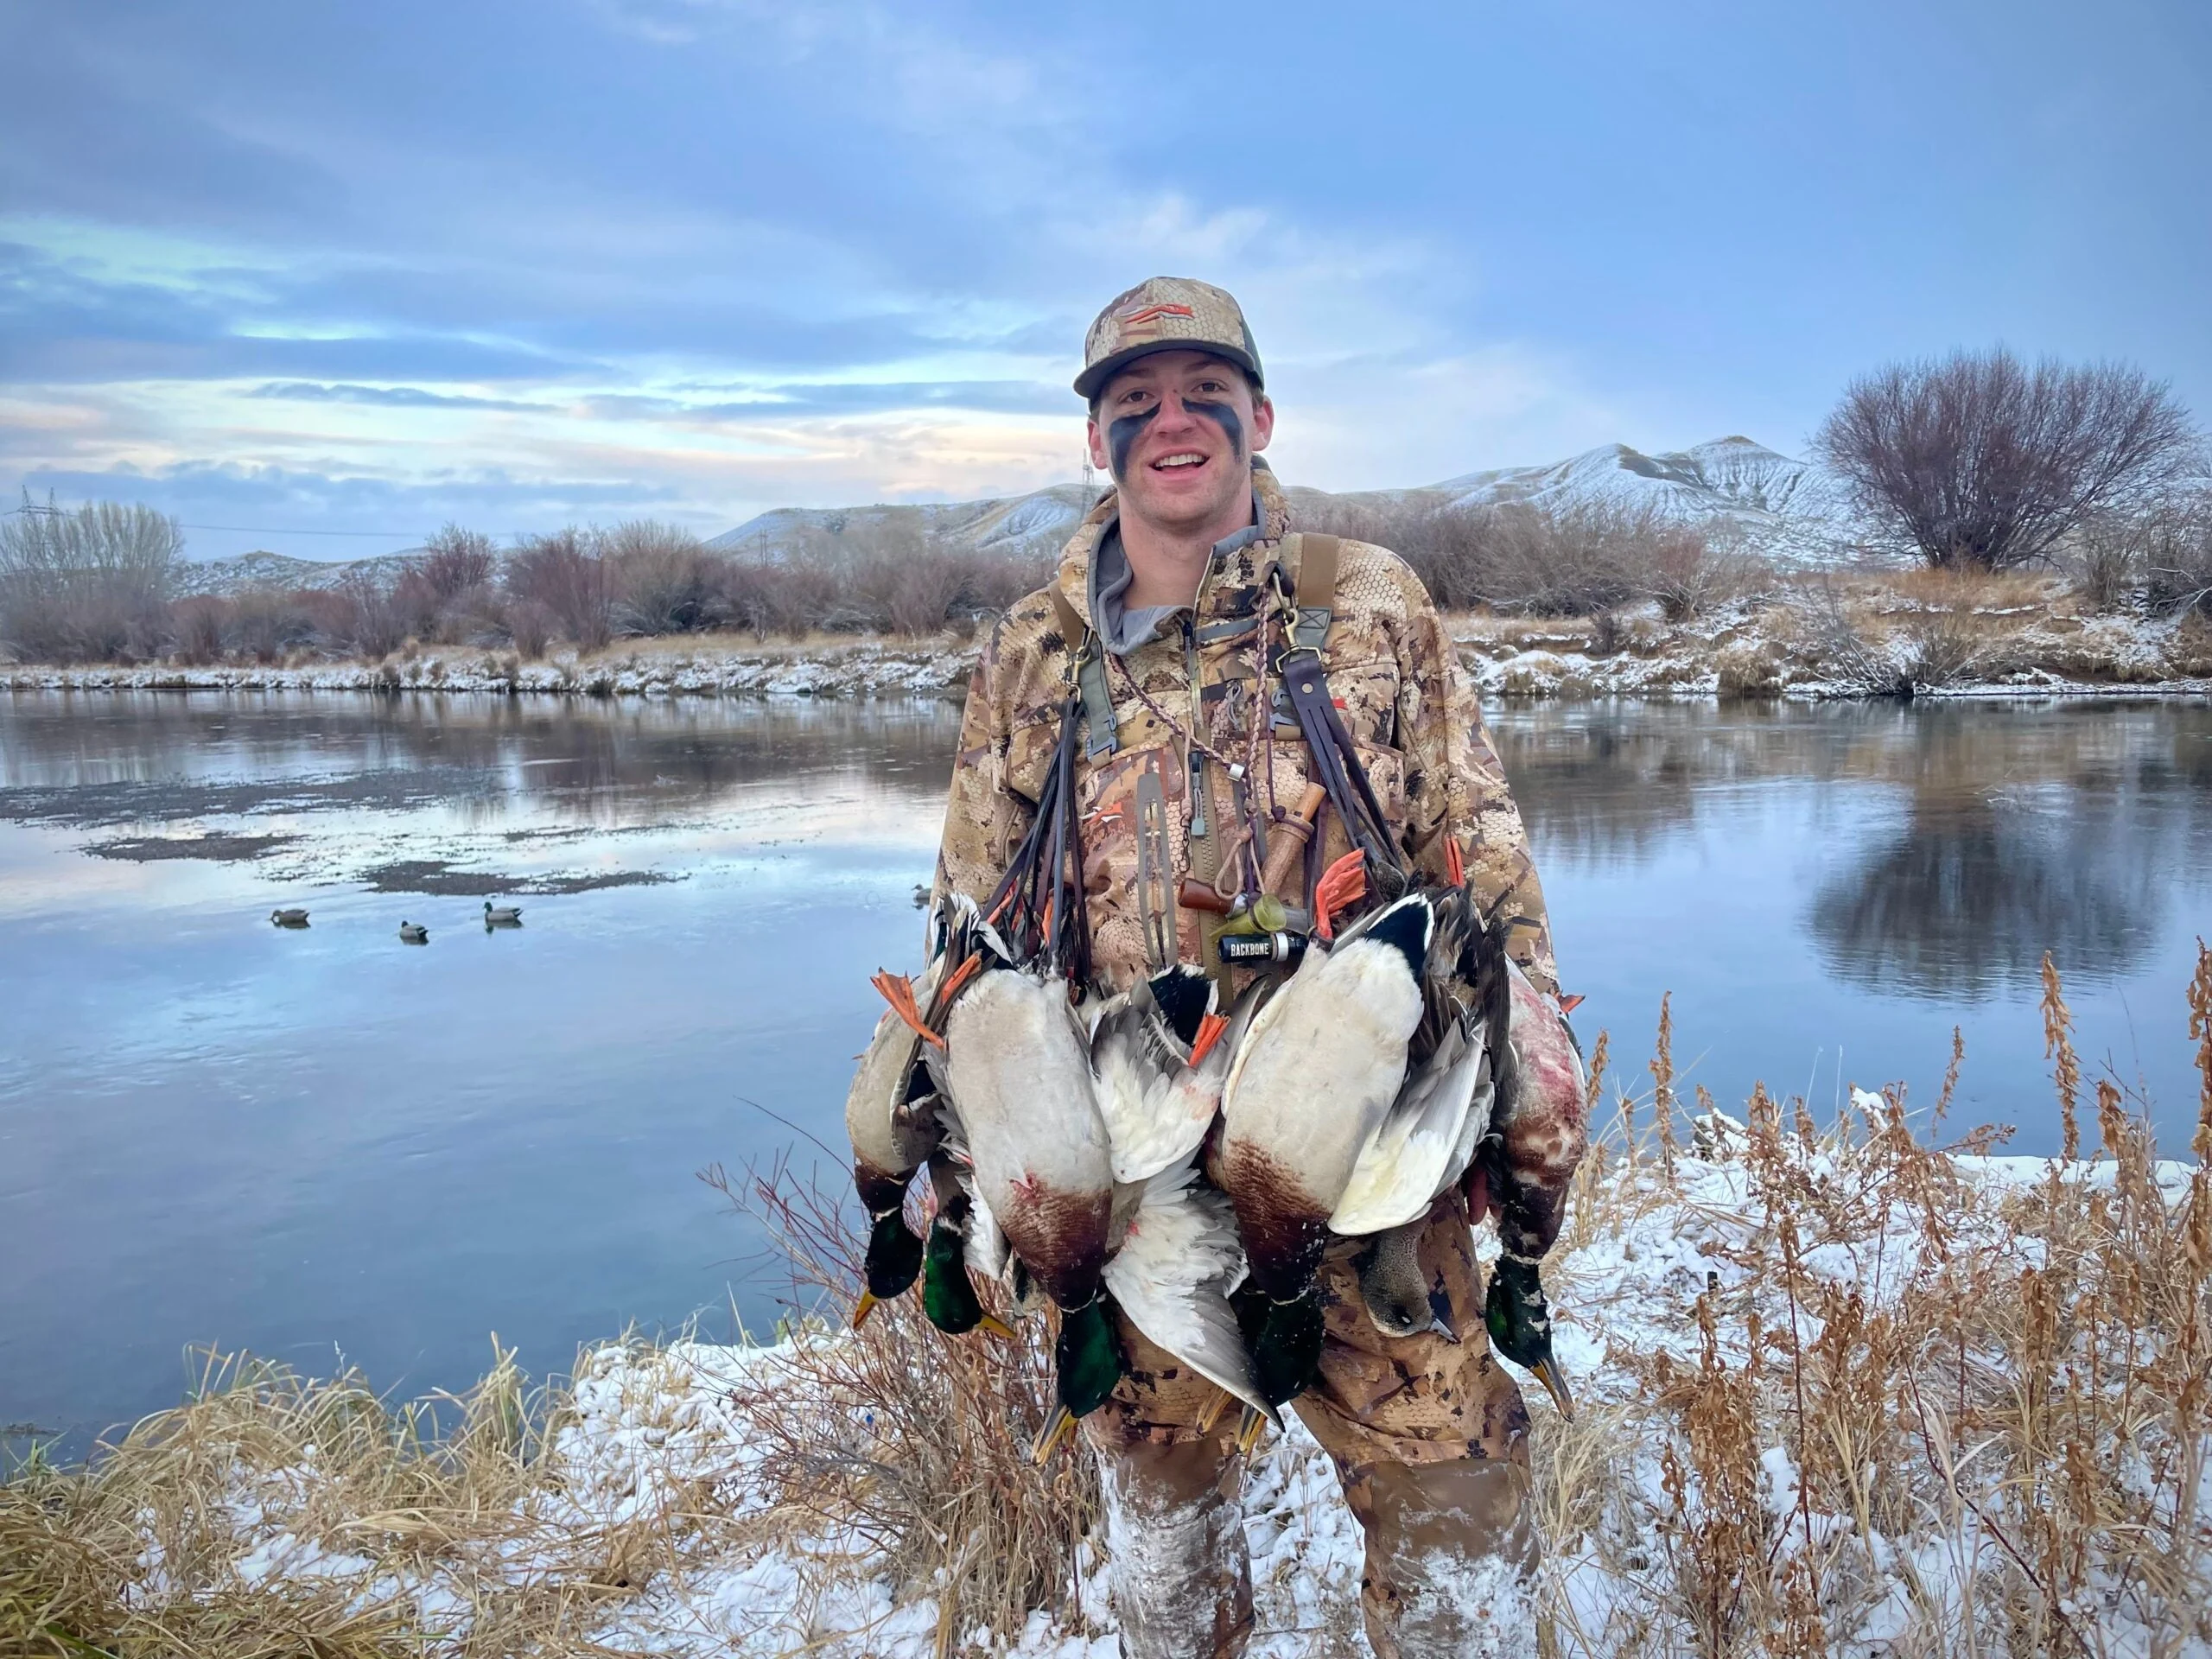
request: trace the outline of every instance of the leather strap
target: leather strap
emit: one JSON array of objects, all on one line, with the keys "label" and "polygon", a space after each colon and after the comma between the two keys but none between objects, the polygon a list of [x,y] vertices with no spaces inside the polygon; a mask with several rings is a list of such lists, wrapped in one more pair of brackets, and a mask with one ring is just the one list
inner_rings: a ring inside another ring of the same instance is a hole
[{"label": "leather strap", "polygon": [[1075,664],[1077,685],[1082,697],[1088,728],[1085,751],[1087,760],[1115,753],[1118,747],[1118,733],[1112,700],[1107,686],[1103,655],[1095,632],[1083,620],[1056,581],[1047,588],[1065,642]]}]

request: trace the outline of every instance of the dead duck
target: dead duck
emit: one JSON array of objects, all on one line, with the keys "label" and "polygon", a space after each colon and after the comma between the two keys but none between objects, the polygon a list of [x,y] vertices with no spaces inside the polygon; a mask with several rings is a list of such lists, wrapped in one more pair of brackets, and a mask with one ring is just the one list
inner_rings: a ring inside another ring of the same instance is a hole
[{"label": "dead duck", "polygon": [[485,923],[487,927],[520,925],[522,912],[520,906],[495,906],[487,899],[483,907]]},{"label": "dead duck", "polygon": [[969,1154],[975,1196],[987,1207],[1010,1249],[1062,1313],[1055,1354],[1058,1406],[1049,1431],[1053,1437],[1105,1402],[1125,1363],[1103,1282],[1113,1218],[1114,1179],[1110,1141],[1092,1083],[1088,1030],[1071,1001],[1067,979],[1048,969],[1018,969],[994,947],[978,946],[980,969],[944,1015],[944,1048],[924,1056],[939,1078],[940,1111],[952,1114]]},{"label": "dead duck", "polygon": [[1235,1044],[1221,1042],[1230,1023],[1214,1012],[1215,985],[1199,968],[1178,964],[1134,982],[1126,993],[1104,1001],[1092,1024],[1089,1047],[1096,1100],[1106,1122],[1116,1185],[1134,1187],[1189,1160],[1212,1126]]},{"label": "dead duck", "polygon": [[429,931],[425,925],[403,920],[399,925],[398,937],[404,943],[414,944],[423,944],[429,942]]},{"label": "dead duck", "polygon": [[[1374,1236],[1362,1283],[1370,1317],[1384,1331],[1402,1335],[1435,1325],[1411,1245],[1434,1198],[1463,1175],[1489,1119],[1491,1027],[1504,1020],[1502,939],[1484,927],[1464,888],[1425,887],[1408,892],[1347,930],[1331,948],[1312,947],[1296,972],[1253,1019],[1224,1085],[1219,1177],[1236,1209],[1252,1265],[1252,1291],[1266,1300],[1249,1323],[1255,1376],[1271,1402],[1289,1400],[1311,1382],[1324,1336],[1316,1271],[1332,1236]],[[1487,975],[1481,969],[1493,946],[1502,949]]]},{"label": "dead duck", "polygon": [[269,917],[271,924],[279,927],[302,928],[308,925],[308,911],[302,906],[274,909]]},{"label": "dead duck", "polygon": [[925,1045],[941,1048],[944,1040],[931,1021],[940,1017],[949,950],[956,937],[964,939],[978,923],[972,901],[952,894],[934,920],[935,954],[918,983],[881,970],[872,982],[891,1006],[881,1014],[849,1090],[845,1122],[853,1152],[855,1189],[871,1223],[863,1257],[863,1287],[853,1315],[855,1326],[865,1322],[875,1306],[908,1290],[925,1265],[925,1243],[904,1220],[905,1198],[914,1175],[943,1141],[936,1073],[920,1062]]}]

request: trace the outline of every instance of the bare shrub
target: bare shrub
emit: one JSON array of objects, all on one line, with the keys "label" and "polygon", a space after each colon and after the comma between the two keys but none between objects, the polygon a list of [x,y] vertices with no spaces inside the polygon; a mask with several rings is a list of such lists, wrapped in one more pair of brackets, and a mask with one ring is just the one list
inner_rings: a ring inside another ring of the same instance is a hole
[{"label": "bare shrub", "polygon": [[820,626],[839,604],[840,583],[829,569],[808,565],[733,559],[721,570],[723,608],[731,623],[763,639],[772,634],[798,635]]},{"label": "bare shrub", "polygon": [[504,612],[512,643],[525,659],[536,660],[543,658],[557,624],[550,611],[535,600],[517,600],[510,602]]},{"label": "bare shrub", "polygon": [[657,521],[635,519],[618,525],[600,537],[600,553],[609,563],[615,619],[620,630],[632,634],[660,635],[696,631],[722,625],[721,561],[690,531]]},{"label": "bare shrub", "polygon": [[263,664],[274,664],[291,651],[315,644],[318,632],[318,620],[312,600],[296,589],[258,587],[244,590],[230,597],[223,626],[223,642],[226,652]]},{"label": "bare shrub", "polygon": [[613,615],[609,569],[594,534],[572,527],[526,538],[508,561],[505,575],[506,591],[513,601],[542,606],[565,638],[587,651],[604,646],[613,635]]},{"label": "bare shrub", "polygon": [[2073,367],[2046,359],[2030,369],[2005,349],[1890,365],[1853,383],[1814,439],[1816,452],[1847,484],[1855,505],[1880,537],[1912,548],[1930,565],[2008,569],[2041,559],[2087,515],[2101,509],[2126,509],[2164,488],[2186,472],[2200,451],[2188,416],[2165,385],[2120,363]]},{"label": "bare shrub", "polygon": [[[796,1180],[779,1164],[734,1183],[716,1169],[707,1176],[742,1211],[764,1224],[791,1272],[794,1304],[832,1310],[835,1324],[803,1323],[792,1330],[785,1374],[734,1402],[751,1422],[772,1509],[817,1526],[827,1520],[866,1544],[870,1572],[888,1570],[905,1592],[939,1595],[943,1627],[1020,1630],[1033,1609],[1064,1610],[1077,1545],[1090,1533],[1099,1512],[1096,1466],[1086,1440],[1039,1467],[1027,1448],[1055,1403],[1052,1323],[1043,1318],[1014,1320],[990,1287],[978,1287],[993,1313],[1014,1324],[1015,1338],[944,1337],[927,1322],[914,1295],[882,1305],[858,1332],[848,1330],[866,1238],[855,1230],[849,1201]],[[861,1432],[849,1416],[821,1410],[823,1400],[864,1402],[868,1421]]]},{"label": "bare shrub", "polygon": [[1741,546],[1719,544],[1712,528],[1645,508],[1588,501],[1552,509],[1520,501],[1473,508],[1425,507],[1389,501],[1335,501],[1301,499],[1298,518],[1300,526],[1376,543],[1404,557],[1440,608],[1457,611],[1484,606],[1536,615],[1597,614],[1638,601],[1656,600],[1670,621],[1680,621],[1762,588],[1771,577],[1765,564]]},{"label": "bare shrub", "polygon": [[0,521],[0,641],[26,659],[55,661],[144,659],[158,649],[168,630],[168,603],[184,538],[175,520],[138,504],[90,503],[74,512],[29,509]]},{"label": "bare shrub", "polygon": [[2142,564],[2148,599],[2154,607],[2167,613],[2196,611],[2212,617],[2212,488],[2202,488],[2163,505],[2159,511],[2145,517],[2140,540]]},{"label": "bare shrub", "polygon": [[204,665],[220,661],[224,652],[224,626],[228,604],[215,595],[193,595],[176,601],[171,608],[170,629],[175,655],[188,664]]},{"label": "bare shrub", "polygon": [[359,655],[381,658],[397,648],[410,631],[393,587],[364,568],[347,572],[330,593],[334,604],[325,627],[333,644]]}]

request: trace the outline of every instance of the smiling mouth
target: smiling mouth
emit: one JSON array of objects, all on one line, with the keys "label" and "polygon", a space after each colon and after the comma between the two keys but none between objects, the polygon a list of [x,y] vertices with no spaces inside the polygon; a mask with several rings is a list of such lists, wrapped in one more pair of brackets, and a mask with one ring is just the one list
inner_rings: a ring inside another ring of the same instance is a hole
[{"label": "smiling mouth", "polygon": [[1162,457],[1149,465],[1154,471],[1187,470],[1200,467],[1206,464],[1207,457],[1194,452],[1176,452]]}]

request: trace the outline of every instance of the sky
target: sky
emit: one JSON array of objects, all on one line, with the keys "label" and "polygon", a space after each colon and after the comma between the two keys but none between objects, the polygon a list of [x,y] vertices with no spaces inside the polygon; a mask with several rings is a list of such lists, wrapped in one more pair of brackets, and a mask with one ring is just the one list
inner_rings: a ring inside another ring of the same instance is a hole
[{"label": "sky", "polygon": [[1619,442],[1656,451],[1738,433],[1796,454],[1853,374],[1962,345],[2139,364],[2212,423],[2212,8],[2197,0],[1796,0],[1792,4],[1493,3],[1138,7],[715,0],[0,1],[0,491],[149,502],[185,522],[189,553],[351,556],[407,548],[449,519],[498,535],[651,516],[714,535],[768,507],[1007,495],[1080,475],[1083,410],[1069,389],[1087,321],[1113,294],[1154,272],[1226,285],[1246,308],[1280,414],[1272,460],[1287,480],[1337,489],[1409,486]]}]

